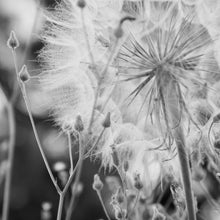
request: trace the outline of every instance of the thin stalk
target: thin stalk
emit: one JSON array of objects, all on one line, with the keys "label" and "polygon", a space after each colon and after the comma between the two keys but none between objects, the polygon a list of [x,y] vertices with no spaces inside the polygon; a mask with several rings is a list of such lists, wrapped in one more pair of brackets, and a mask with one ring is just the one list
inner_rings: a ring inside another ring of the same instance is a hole
[{"label": "thin stalk", "polygon": [[179,126],[175,126],[177,121],[178,121],[181,116],[181,111],[178,106],[179,106],[179,103],[176,86],[177,86],[172,80],[167,87],[167,92],[169,97],[172,93],[172,101],[170,97],[167,98],[167,100],[166,104],[170,114],[171,123],[174,127],[173,132],[173,137],[176,143],[177,150],[181,169],[181,173],[184,191],[185,193],[186,204],[188,213],[188,216],[189,220],[196,220],[195,208],[192,189],[191,176],[189,165],[189,161],[185,140],[184,133],[180,122]]},{"label": "thin stalk", "polygon": [[106,216],[108,220],[112,220],[111,219],[108,213],[102,198],[100,191],[96,190],[98,197],[102,206]]},{"label": "thin stalk", "polygon": [[[71,218],[72,213],[74,205],[75,199],[75,191],[78,185],[80,178],[82,170],[83,165],[84,153],[85,149],[82,145],[81,136],[80,132],[78,135],[79,143],[79,153],[78,166],[77,166],[78,168],[75,180],[73,187],[71,200],[67,211],[66,220],[70,220]],[[65,186],[64,191],[66,191],[66,187]],[[68,185],[67,188],[68,190]]]},{"label": "thin stalk", "polygon": [[61,191],[61,190],[56,181],[53,175],[50,167],[42,147],[40,140],[35,124],[34,120],[32,115],[30,106],[27,94],[26,89],[25,83],[21,82],[20,84],[21,88],[21,90],[25,103],[30,120],[34,134],[36,141],[40,151],[42,157],[44,162],[49,175],[51,179],[53,184],[59,194]]},{"label": "thin stalk", "polygon": [[62,193],[58,194],[60,195],[59,200],[58,211],[57,216],[57,220],[61,220],[62,218],[62,212],[64,203],[64,199],[65,195]]},{"label": "thin stalk", "polygon": [[72,148],[72,144],[71,133],[69,132],[67,133],[68,139],[68,148],[69,152],[70,164],[70,176],[73,172],[73,163]]},{"label": "thin stalk", "polygon": [[9,211],[10,197],[11,185],[12,173],[14,157],[15,143],[15,118],[14,113],[13,106],[11,102],[8,102],[7,105],[8,114],[9,128],[9,142],[8,146],[9,151],[8,156],[7,168],[5,184],[3,199],[3,203],[2,220],[6,220],[8,219]]}]

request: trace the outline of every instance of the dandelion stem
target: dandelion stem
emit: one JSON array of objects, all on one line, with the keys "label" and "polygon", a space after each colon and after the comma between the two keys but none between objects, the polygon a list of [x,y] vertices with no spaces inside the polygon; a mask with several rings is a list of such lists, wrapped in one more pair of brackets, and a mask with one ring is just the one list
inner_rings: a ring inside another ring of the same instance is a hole
[{"label": "dandelion stem", "polygon": [[96,190],[98,197],[102,206],[106,216],[108,220],[112,220],[111,219],[108,213],[102,198],[100,191]]},{"label": "dandelion stem", "polygon": [[46,168],[53,183],[58,193],[62,192],[56,181],[53,175],[50,167],[42,147],[37,130],[35,124],[31,111],[29,102],[27,94],[26,89],[25,83],[21,82],[20,84],[21,88],[21,90],[25,103],[30,120],[34,134],[36,141],[40,151],[42,157],[45,164]]},{"label": "dandelion stem", "polygon": [[57,216],[57,220],[61,220],[62,218],[62,213],[64,201],[64,196],[66,196],[62,193],[60,193],[59,201],[58,210]]},{"label": "dandelion stem", "polygon": [[189,165],[189,160],[186,147],[184,134],[182,128],[181,124],[178,124],[180,125],[176,127],[176,123],[179,119],[181,117],[180,112],[178,98],[176,87],[176,83],[172,80],[171,81],[167,87],[168,97],[171,93],[172,95],[172,101],[171,98],[167,98],[167,102],[166,102],[168,110],[170,111],[171,123],[174,127],[173,132],[173,137],[176,143],[177,150],[181,169],[181,173],[183,184],[185,195],[186,203],[188,214],[188,216],[189,220],[196,220],[195,208],[194,203],[193,194],[192,190],[191,177]]},{"label": "dandelion stem", "polygon": [[[79,157],[76,167],[78,167],[78,168],[75,180],[73,187],[71,200],[67,211],[66,220],[70,220],[72,213],[75,200],[75,194],[76,196],[75,192],[79,183],[80,178],[82,170],[84,155],[85,148],[82,146],[81,135],[82,134],[78,133],[79,149]],[[65,186],[64,191],[66,191],[66,187],[67,186],[67,190],[68,188],[68,182],[66,186]]]},{"label": "dandelion stem", "polygon": [[10,197],[11,181],[12,177],[12,173],[14,157],[15,139],[15,120],[13,106],[11,102],[8,102],[7,105],[8,116],[9,126],[9,141],[8,146],[9,151],[8,156],[7,169],[5,185],[3,200],[3,207],[2,216],[2,220],[7,220],[8,218],[9,211]]},{"label": "dandelion stem", "polygon": [[92,112],[90,120],[88,129],[88,133],[92,132],[91,131],[92,125],[94,120],[95,110],[97,103],[99,95],[99,94],[103,81],[104,80],[109,67],[115,55],[115,53],[118,43],[118,39],[117,39],[112,49],[112,51],[106,64],[103,70],[100,75],[97,86],[95,93],[95,97],[93,105]]},{"label": "dandelion stem", "polygon": [[73,164],[72,149],[72,144],[71,133],[69,132],[67,133],[68,139],[68,146],[70,161],[70,175],[72,175],[73,171]]}]

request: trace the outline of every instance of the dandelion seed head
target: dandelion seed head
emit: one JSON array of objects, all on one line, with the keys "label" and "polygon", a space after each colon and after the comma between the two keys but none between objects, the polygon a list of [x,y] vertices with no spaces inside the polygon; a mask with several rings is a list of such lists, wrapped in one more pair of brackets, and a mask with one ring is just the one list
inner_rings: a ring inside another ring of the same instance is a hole
[{"label": "dandelion seed head", "polygon": [[[165,137],[170,136],[171,131],[169,131],[172,126],[177,126],[179,122],[180,118],[175,118],[176,124],[171,125],[169,111],[166,106],[167,102],[171,103],[180,112],[186,113],[187,102],[184,100],[187,96],[187,92],[195,83],[200,84],[204,83],[203,79],[200,75],[202,71],[208,74],[211,70],[203,69],[199,66],[202,58],[209,61],[210,67],[212,60],[214,63],[214,57],[203,58],[209,49],[210,51],[212,47],[212,41],[207,31],[203,26],[194,24],[191,21],[195,18],[192,16],[187,16],[186,18],[176,19],[176,13],[172,10],[169,16],[168,29],[162,27],[164,23],[149,33],[137,34],[131,31],[128,39],[121,48],[118,58],[119,62],[119,74],[124,82],[131,81],[136,84],[136,88],[130,91],[129,97],[134,98],[131,100],[134,100],[140,96],[144,97],[142,102],[148,104],[149,114],[154,113],[155,118],[158,122],[160,128],[166,126],[162,132]],[[168,94],[172,90],[176,94]],[[163,8],[163,4],[157,3],[160,6]]]},{"label": "dandelion seed head", "polygon": [[51,107],[51,112],[55,119],[58,124],[62,127],[68,127],[73,130],[77,116],[80,115],[82,116],[82,120],[85,128],[88,126],[93,106],[94,96],[94,92],[89,79],[86,74],[81,73],[77,71],[72,71],[70,70],[66,72],[57,72],[52,74],[44,75],[41,80],[41,85],[44,91],[45,92],[50,95],[50,99],[47,104]]}]

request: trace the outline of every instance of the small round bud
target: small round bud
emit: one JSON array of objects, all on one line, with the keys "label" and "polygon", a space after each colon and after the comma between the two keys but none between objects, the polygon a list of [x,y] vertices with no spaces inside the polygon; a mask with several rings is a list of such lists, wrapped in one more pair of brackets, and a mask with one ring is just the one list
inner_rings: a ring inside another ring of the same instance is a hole
[{"label": "small round bud", "polygon": [[26,65],[23,65],[23,66],[19,73],[19,79],[23,82],[25,82],[29,80],[30,78],[30,76],[27,70],[27,69]]},{"label": "small round bud", "polygon": [[136,173],[138,174],[135,174],[134,179],[134,187],[139,190],[141,190],[143,188],[143,184],[140,178],[140,174]]},{"label": "small round bud", "polygon": [[103,127],[105,128],[109,128],[111,125],[111,116],[110,112],[108,112],[102,124]]},{"label": "small round bud", "polygon": [[84,0],[78,0],[77,5],[78,7],[82,9],[85,8],[86,5],[86,1]]},{"label": "small round bud", "polygon": [[19,48],[19,42],[14,31],[11,31],[10,36],[7,42],[7,46],[11,49],[15,50],[18,46]]},{"label": "small round bud", "polygon": [[121,25],[120,25],[115,29],[114,34],[117,39],[121,38],[123,36],[124,32]]},{"label": "small round bud", "polygon": [[101,191],[103,187],[103,184],[98,174],[95,174],[94,177],[93,185],[93,189],[96,191]]},{"label": "small round bud", "polygon": [[81,132],[84,130],[84,127],[82,119],[80,115],[79,114],[76,118],[75,125],[76,126],[74,126],[76,131]]},{"label": "small round bud", "polygon": [[121,187],[120,186],[117,190],[115,197],[116,201],[120,204],[124,202],[125,197],[122,191]]}]

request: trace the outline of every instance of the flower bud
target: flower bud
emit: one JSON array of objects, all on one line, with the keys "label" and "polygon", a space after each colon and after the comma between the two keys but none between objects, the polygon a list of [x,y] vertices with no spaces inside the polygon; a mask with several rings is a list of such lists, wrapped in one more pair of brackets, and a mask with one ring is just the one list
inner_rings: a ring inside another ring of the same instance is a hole
[{"label": "flower bud", "polygon": [[103,184],[98,174],[95,174],[94,177],[93,185],[93,189],[96,191],[101,191],[103,187]]},{"label": "flower bud", "polygon": [[23,66],[19,73],[19,79],[23,82],[25,82],[29,80],[30,78],[30,76],[27,70],[27,69],[26,65],[23,65]]},{"label": "flower bud", "polygon": [[78,0],[77,5],[78,7],[82,9],[85,8],[86,5],[86,1],[84,0]]},{"label": "flower bud", "polygon": [[84,127],[82,119],[80,115],[79,114],[76,118],[75,125],[76,126],[74,126],[76,131],[81,132],[84,130]]},{"label": "flower bud", "polygon": [[136,173],[138,174],[135,174],[134,179],[134,187],[139,190],[141,190],[143,188],[143,184],[140,178],[140,174]]},{"label": "flower bud", "polygon": [[11,49],[15,50],[18,46],[19,48],[19,42],[14,31],[11,31],[10,36],[7,42],[7,46]]},{"label": "flower bud", "polygon": [[109,128],[111,125],[111,116],[110,112],[108,112],[102,124],[103,127],[105,128]]},{"label": "flower bud", "polygon": [[119,187],[116,192],[115,198],[118,203],[120,204],[124,202],[125,197],[122,191],[121,187]]},{"label": "flower bud", "polygon": [[121,25],[120,25],[115,29],[114,34],[117,39],[121,38],[123,36],[124,32]]}]

